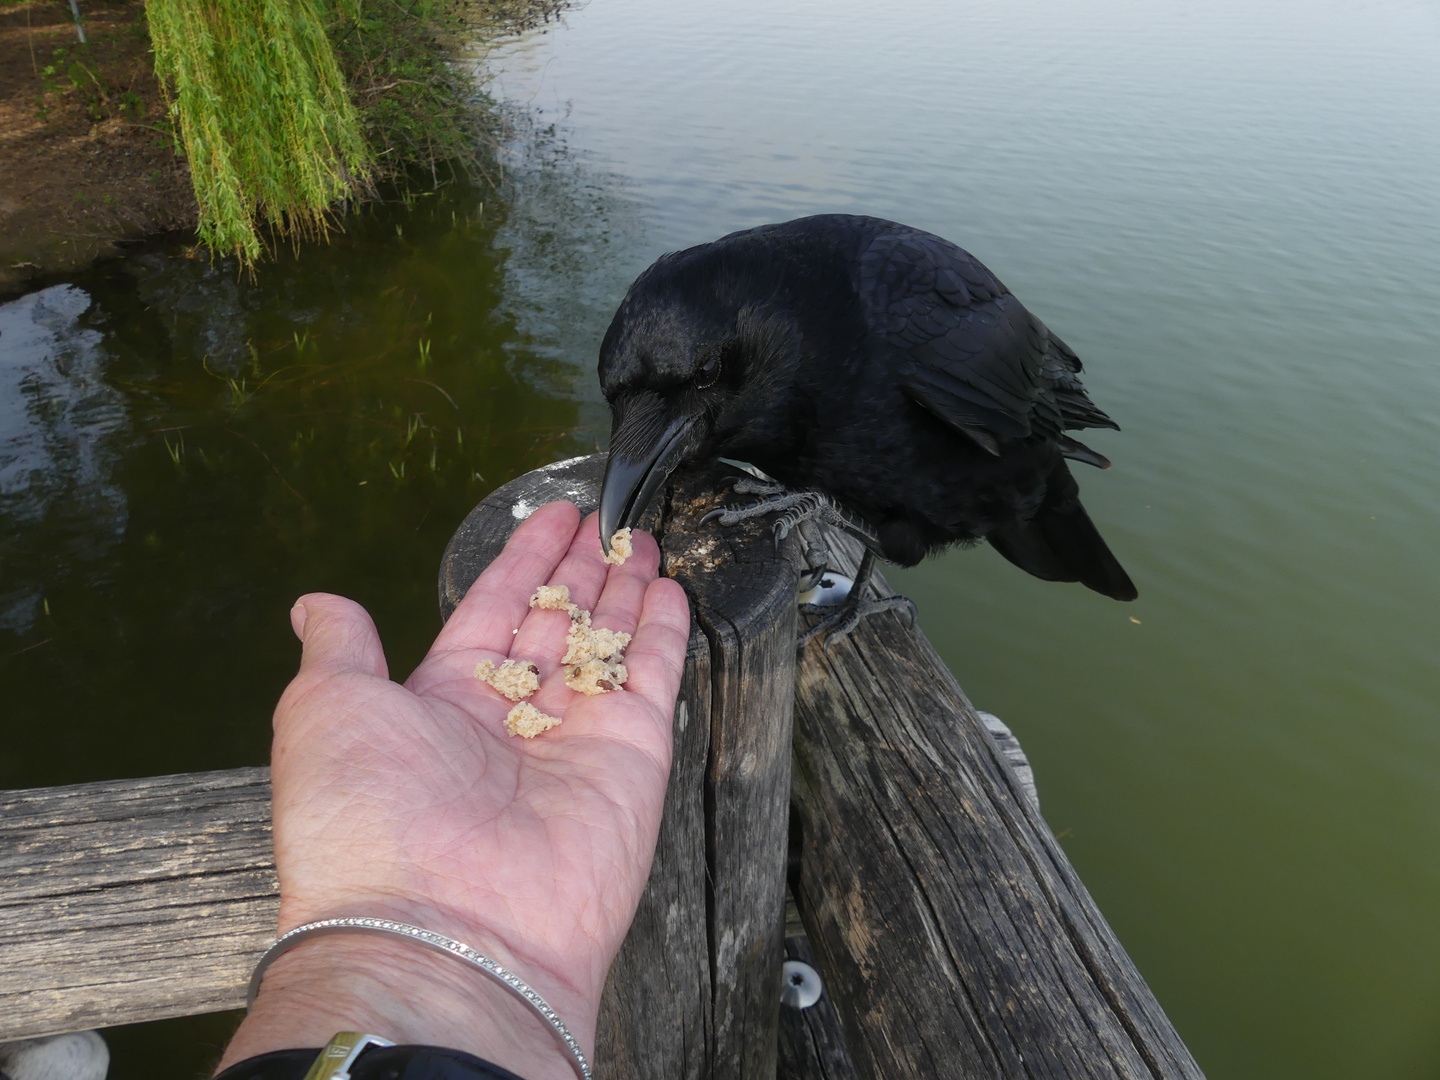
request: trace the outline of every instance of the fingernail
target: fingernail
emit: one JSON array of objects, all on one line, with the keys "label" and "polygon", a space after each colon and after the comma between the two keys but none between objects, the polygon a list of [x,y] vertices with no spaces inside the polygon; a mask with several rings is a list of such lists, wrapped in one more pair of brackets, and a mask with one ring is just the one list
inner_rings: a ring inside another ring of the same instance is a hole
[{"label": "fingernail", "polygon": [[290,611],[290,618],[293,630],[296,636],[303,642],[307,615],[306,609],[302,601],[297,601]]}]

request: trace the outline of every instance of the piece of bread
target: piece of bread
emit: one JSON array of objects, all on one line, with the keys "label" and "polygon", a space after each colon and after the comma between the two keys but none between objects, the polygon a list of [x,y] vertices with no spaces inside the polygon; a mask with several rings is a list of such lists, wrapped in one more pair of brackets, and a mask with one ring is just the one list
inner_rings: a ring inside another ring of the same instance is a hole
[{"label": "piece of bread", "polygon": [[628,679],[628,672],[624,664],[617,661],[612,662],[596,658],[592,658],[584,663],[568,667],[565,677],[566,685],[579,692],[591,696],[616,690]]},{"label": "piece of bread", "polygon": [[475,669],[475,676],[487,682],[505,697],[518,702],[534,694],[539,689],[538,668],[533,662],[507,659],[497,668],[491,660],[482,661]]},{"label": "piece of bread", "polygon": [[510,710],[505,719],[505,726],[511,735],[529,739],[561,723],[560,718],[545,714],[529,702],[521,701]]},{"label": "piece of bread", "polygon": [[569,610],[574,607],[569,603],[569,588],[564,585],[541,585],[530,599],[529,604],[531,608],[551,610]]},{"label": "piece of bread", "polygon": [[627,527],[617,530],[610,539],[610,552],[603,555],[603,561],[607,564],[620,566],[633,554],[632,535],[632,529]]}]

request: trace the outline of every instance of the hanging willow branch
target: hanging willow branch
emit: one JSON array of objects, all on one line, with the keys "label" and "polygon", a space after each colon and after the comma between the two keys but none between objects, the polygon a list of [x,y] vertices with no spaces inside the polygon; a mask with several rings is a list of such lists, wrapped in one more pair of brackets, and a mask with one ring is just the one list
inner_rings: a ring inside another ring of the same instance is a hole
[{"label": "hanging willow branch", "polygon": [[148,18],[158,71],[189,163],[199,209],[198,235],[211,249],[233,252],[248,266],[266,250],[257,227],[263,219],[291,239],[327,234],[329,208],[368,189],[374,163],[326,32],[324,16],[314,0],[148,0]]}]

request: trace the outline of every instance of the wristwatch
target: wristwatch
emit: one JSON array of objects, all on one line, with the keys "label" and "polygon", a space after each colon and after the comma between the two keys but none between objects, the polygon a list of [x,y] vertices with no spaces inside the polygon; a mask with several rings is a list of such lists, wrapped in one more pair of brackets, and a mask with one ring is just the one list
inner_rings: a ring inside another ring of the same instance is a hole
[{"label": "wristwatch", "polygon": [[324,1048],[282,1050],[259,1055],[237,1063],[216,1076],[214,1080],[522,1080],[513,1073],[465,1052],[441,1047],[418,1045],[396,1045],[377,1036],[353,1032],[338,1032]]}]

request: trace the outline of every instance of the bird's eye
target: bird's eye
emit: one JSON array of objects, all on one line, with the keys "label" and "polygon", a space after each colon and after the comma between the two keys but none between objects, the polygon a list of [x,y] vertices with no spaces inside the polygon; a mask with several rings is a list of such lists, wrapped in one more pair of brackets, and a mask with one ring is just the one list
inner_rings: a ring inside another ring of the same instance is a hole
[{"label": "bird's eye", "polygon": [[704,389],[710,387],[718,380],[721,369],[721,351],[717,349],[710,354],[697,370],[694,381],[695,388]]}]

